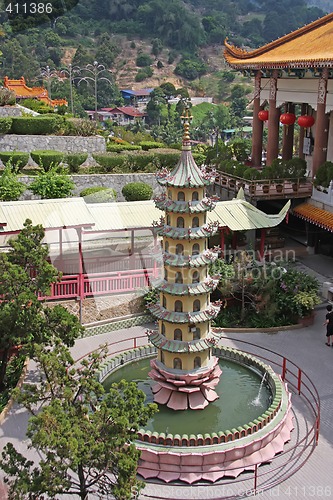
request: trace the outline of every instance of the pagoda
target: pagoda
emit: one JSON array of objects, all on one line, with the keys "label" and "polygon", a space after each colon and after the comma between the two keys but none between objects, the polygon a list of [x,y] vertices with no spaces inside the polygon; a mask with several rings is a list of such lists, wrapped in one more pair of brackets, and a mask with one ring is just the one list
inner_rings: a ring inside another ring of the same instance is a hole
[{"label": "pagoda", "polygon": [[220,303],[210,303],[210,293],[217,287],[218,279],[209,276],[208,267],[218,256],[218,249],[208,250],[208,238],[218,231],[218,222],[207,223],[207,212],[215,208],[217,197],[206,195],[206,188],[214,182],[215,174],[198,167],[192,156],[189,132],[190,120],[188,109],[183,119],[184,131],[181,156],[179,162],[171,172],[164,168],[157,176],[158,183],[166,189],[165,193],[155,199],[155,206],[165,212],[165,216],[154,224],[154,231],[163,238],[164,277],[156,286],[160,294],[160,302],[147,307],[158,322],[158,331],[152,330],[147,331],[148,338],[158,351],[157,359],[152,360],[149,375],[156,383],[153,387],[154,401],[175,410],[196,409],[203,409],[212,401],[218,398],[215,388],[222,373],[218,363],[218,358],[211,353],[219,338],[211,330],[211,320],[217,316],[220,308]]}]

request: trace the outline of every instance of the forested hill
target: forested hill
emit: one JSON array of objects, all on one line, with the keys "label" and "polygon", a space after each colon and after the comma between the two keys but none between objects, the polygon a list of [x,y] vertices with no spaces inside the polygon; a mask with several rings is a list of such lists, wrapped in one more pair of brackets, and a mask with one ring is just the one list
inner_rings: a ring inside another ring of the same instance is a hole
[{"label": "forested hill", "polygon": [[302,26],[324,15],[330,10],[333,0],[311,0],[311,4],[305,0],[237,0],[52,0],[52,14],[22,15],[22,7],[28,3],[23,0],[11,5],[20,5],[21,12],[5,12],[8,1],[0,0],[0,9],[2,65],[0,69],[0,78],[6,75],[12,78],[18,78],[23,74],[30,83],[36,82],[43,66],[58,69],[70,63],[83,66],[96,60],[112,71],[118,84],[131,86],[135,82],[145,87],[167,79],[170,75],[184,83],[184,79],[190,82],[203,75],[223,70],[222,45],[226,37],[237,45],[250,48],[262,45]]}]

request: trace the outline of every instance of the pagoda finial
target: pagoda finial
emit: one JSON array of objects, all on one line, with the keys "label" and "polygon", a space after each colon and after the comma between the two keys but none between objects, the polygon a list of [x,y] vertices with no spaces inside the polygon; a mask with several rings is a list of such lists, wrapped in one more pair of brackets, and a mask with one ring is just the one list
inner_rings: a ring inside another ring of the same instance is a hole
[{"label": "pagoda finial", "polygon": [[186,105],[184,109],[184,113],[181,117],[181,118],[183,125],[184,130],[183,137],[183,145],[189,145],[190,143],[190,132],[189,134],[190,123],[193,117],[191,116],[190,109],[188,105]]}]

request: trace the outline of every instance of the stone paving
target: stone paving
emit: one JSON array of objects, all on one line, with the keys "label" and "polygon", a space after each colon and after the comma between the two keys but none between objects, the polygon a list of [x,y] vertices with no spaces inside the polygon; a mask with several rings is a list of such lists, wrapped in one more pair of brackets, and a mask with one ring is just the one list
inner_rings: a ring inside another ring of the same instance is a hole
[{"label": "stone paving", "polygon": [[[332,385],[333,367],[333,348],[325,347],[325,329],[322,325],[325,317],[325,302],[317,308],[314,325],[306,328],[269,334],[260,332],[250,333],[229,333],[224,335],[223,342],[242,349],[240,342],[244,340],[273,350],[287,357],[303,369],[316,386],[321,400],[321,425],[318,445],[309,459],[294,475],[266,492],[258,489],[256,497],[267,499],[276,498],[286,500],[292,499],[329,498],[333,497],[333,478],[331,461],[333,456],[333,389]],[[180,486],[182,485],[148,484],[139,498],[143,500],[166,498],[173,500],[189,498],[194,499],[225,498],[235,494],[235,487],[231,493],[222,483],[218,485]],[[144,336],[144,326],[134,327],[78,340],[73,349],[73,355],[76,359],[95,349],[105,342],[123,341],[120,347],[127,349],[133,346],[132,337],[140,337],[136,345],[142,345],[147,342]],[[20,452],[26,454],[26,443],[25,433],[27,422],[27,414],[23,409],[14,406],[0,429],[0,449],[10,440]],[[325,281],[333,275],[333,264],[331,259],[322,259],[316,262],[315,272]],[[245,498],[252,495],[246,483],[235,486],[239,498]],[[31,362],[28,377],[35,377],[34,366]],[[68,500],[75,497],[68,495],[62,496],[62,500]],[[110,352],[116,352],[118,348],[114,345],[110,347]],[[0,488],[0,500],[6,499]],[[36,459],[29,450],[29,458]],[[305,420],[300,425],[307,425]]]}]

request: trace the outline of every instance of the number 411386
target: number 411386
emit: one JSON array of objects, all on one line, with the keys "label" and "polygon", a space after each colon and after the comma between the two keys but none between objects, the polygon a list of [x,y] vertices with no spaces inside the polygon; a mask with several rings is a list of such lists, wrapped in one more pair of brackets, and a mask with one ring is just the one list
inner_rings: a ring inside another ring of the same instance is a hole
[{"label": "number 411386", "polygon": [[5,10],[10,14],[44,14],[44,13],[48,14],[52,13],[52,3],[26,3],[22,4],[14,3],[9,3]]}]

